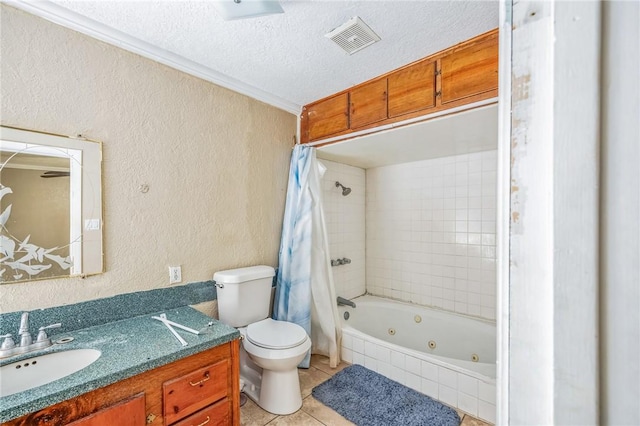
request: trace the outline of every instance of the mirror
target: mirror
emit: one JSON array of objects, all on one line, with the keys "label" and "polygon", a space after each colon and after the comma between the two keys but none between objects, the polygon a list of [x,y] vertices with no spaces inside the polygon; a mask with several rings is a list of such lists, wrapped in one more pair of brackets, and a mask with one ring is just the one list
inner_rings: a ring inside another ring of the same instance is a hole
[{"label": "mirror", "polygon": [[73,276],[85,276],[103,272],[102,231],[102,219],[101,144],[94,141],[0,126],[0,284]]}]

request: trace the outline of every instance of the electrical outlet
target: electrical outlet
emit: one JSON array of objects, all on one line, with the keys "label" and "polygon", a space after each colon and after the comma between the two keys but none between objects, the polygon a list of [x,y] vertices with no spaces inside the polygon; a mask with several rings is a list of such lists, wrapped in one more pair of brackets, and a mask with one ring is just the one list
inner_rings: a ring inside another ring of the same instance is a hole
[{"label": "electrical outlet", "polygon": [[170,277],[169,284],[174,284],[179,283],[182,281],[181,272],[181,266],[170,266],[169,269],[169,273]]}]

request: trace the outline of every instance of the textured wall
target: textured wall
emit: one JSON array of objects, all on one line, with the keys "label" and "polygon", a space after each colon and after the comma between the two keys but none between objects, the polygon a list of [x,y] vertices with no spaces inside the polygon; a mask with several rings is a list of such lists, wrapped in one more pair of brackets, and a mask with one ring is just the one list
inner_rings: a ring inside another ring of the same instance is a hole
[{"label": "textured wall", "polygon": [[[328,168],[322,179],[323,195],[323,201],[331,258],[335,259],[347,257],[351,259],[353,263],[337,266],[332,268],[336,294],[349,299],[365,294],[365,169],[326,160],[319,160]],[[342,190],[334,185],[337,180],[353,190],[348,196],[342,196]]]},{"label": "textured wall", "polygon": [[[103,174],[105,225],[105,273],[87,278],[47,280],[1,286],[0,310],[4,312],[67,304],[119,294],[168,286],[168,265],[182,265],[184,282],[208,280],[216,270],[255,264],[276,265],[292,137],[296,129],[296,117],[280,110],[3,5],[1,9],[1,124],[63,134],[80,134],[103,142]],[[149,193],[140,193],[140,184],[149,184]]]},{"label": "textured wall", "polygon": [[366,268],[367,292],[489,319],[495,319],[496,270],[495,263],[496,201],[496,150],[460,155],[376,168],[367,169],[366,228]]}]

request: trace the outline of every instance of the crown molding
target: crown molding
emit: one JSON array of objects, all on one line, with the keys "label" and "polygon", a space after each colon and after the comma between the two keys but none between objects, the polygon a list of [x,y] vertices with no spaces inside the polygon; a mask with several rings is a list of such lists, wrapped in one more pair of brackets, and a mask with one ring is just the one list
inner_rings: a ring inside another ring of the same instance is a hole
[{"label": "crown molding", "polygon": [[46,0],[34,2],[23,0],[2,0],[3,3],[102,41],[129,51],[223,87],[250,97],[296,115],[300,113],[302,106],[291,102],[202,65],[178,55],[126,34],[122,32]]}]

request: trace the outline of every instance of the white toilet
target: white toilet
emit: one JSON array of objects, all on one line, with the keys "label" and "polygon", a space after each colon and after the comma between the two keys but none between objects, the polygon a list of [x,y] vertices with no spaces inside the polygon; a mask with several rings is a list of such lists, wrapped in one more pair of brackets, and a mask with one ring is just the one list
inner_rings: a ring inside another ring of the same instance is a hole
[{"label": "white toilet", "polygon": [[297,324],[271,319],[269,310],[271,298],[272,282],[275,271],[271,266],[255,266],[216,272],[213,278],[216,283],[219,320],[238,329],[243,337],[240,352],[240,371],[241,381],[244,385],[244,392],[262,408],[272,413],[282,415],[290,414],[298,410],[302,405],[302,400],[297,367],[311,347],[311,341],[304,329]]}]

